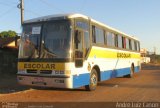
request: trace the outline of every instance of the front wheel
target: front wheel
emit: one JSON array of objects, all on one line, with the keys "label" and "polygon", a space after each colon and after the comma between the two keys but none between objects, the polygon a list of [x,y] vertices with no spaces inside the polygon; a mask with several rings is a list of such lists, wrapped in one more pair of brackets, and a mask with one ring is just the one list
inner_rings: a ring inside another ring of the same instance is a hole
[{"label": "front wheel", "polygon": [[94,68],[91,72],[90,77],[90,81],[89,85],[86,85],[85,87],[87,91],[94,91],[96,89],[98,81],[97,72]]}]

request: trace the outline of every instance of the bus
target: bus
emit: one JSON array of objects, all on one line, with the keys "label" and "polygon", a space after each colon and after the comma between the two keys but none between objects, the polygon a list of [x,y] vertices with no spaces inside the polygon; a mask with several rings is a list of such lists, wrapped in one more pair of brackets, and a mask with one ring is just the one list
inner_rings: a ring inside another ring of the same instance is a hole
[{"label": "bus", "polygon": [[56,15],[52,15],[46,16],[24,21],[22,28],[22,34],[20,43],[19,47],[18,64],[18,68],[17,77],[19,84],[30,86],[48,87],[59,88],[65,88],[72,89],[81,87],[85,87],[86,90],[91,91],[95,90],[97,86],[98,82],[108,80],[112,78],[119,77],[133,77],[133,74],[139,72],[141,67],[140,60],[140,41],[135,37],[124,33],[95,20],[87,16],[80,14],[60,14]]}]

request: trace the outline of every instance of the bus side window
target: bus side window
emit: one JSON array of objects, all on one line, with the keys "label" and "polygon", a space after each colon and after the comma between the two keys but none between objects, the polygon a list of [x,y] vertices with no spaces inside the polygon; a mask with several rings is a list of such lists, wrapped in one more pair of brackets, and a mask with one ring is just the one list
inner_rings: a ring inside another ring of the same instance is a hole
[{"label": "bus side window", "polygon": [[124,37],[122,37],[123,48],[126,49],[126,38]]},{"label": "bus side window", "polygon": [[92,42],[95,43],[96,43],[96,39],[95,30],[95,26],[92,26]]},{"label": "bus side window", "polygon": [[137,41],[138,51],[140,51],[140,43],[138,42]]},{"label": "bus side window", "polygon": [[132,50],[131,39],[129,39],[129,49]]},{"label": "bus side window", "polygon": [[113,34],[114,33],[108,32],[107,33],[107,45],[111,47],[115,47],[115,38]]},{"label": "bus side window", "polygon": [[126,38],[126,48],[128,51],[130,47],[129,46],[129,40],[130,39]]},{"label": "bus side window", "polygon": [[123,46],[122,41],[122,36],[120,35],[118,35],[118,46],[119,48],[123,48],[123,47],[122,44]]},{"label": "bus side window", "polygon": [[95,43],[100,45],[104,45],[104,30],[99,27],[95,27],[95,32],[96,42]]},{"label": "bus side window", "polygon": [[134,40],[131,40],[132,49],[134,52],[135,49]]},{"label": "bus side window", "polygon": [[118,35],[116,34],[114,34],[115,40],[115,47],[118,47]]},{"label": "bus side window", "polygon": [[134,41],[135,49],[136,52],[137,50],[137,43],[138,42]]},{"label": "bus side window", "polygon": [[84,39],[85,51],[85,58],[87,54],[90,46],[90,40],[89,33],[90,32],[86,31],[84,33]]},{"label": "bus side window", "polygon": [[107,33],[109,32],[105,32],[104,40],[105,39],[104,41],[106,46],[108,44],[107,41]]}]

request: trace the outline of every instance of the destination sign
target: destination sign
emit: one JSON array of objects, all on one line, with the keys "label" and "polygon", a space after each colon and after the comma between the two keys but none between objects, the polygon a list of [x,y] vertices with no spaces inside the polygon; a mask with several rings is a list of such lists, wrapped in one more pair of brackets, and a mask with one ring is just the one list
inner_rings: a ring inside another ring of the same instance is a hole
[{"label": "destination sign", "polygon": [[65,68],[65,64],[63,63],[57,63],[43,62],[18,62],[18,69],[22,70],[21,69],[23,70],[24,69],[39,70],[64,70]]},{"label": "destination sign", "polygon": [[24,64],[24,68],[27,69],[47,69],[51,70],[55,69],[55,64]]}]

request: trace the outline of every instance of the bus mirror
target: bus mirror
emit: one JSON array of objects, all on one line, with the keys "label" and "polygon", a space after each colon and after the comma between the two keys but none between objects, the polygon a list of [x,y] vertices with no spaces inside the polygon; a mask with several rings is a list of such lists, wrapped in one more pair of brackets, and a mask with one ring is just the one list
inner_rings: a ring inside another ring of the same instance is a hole
[{"label": "bus mirror", "polygon": [[75,32],[75,43],[80,43],[81,41],[81,32],[77,30]]},{"label": "bus mirror", "polygon": [[75,58],[83,58],[83,52],[81,51],[75,51]]},{"label": "bus mirror", "polygon": [[83,65],[83,59],[76,59],[75,62],[75,66],[78,67],[82,67]]}]

